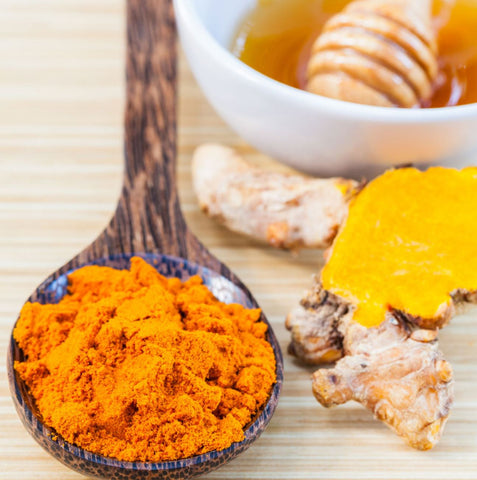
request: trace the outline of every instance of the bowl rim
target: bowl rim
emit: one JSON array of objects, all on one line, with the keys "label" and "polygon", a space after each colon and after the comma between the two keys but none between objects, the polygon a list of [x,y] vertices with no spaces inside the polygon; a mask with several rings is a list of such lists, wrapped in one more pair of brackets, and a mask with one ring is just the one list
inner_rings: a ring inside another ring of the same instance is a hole
[{"label": "bowl rim", "polygon": [[[273,385],[268,399],[253,422],[244,429],[244,439],[239,442],[235,442],[225,449],[212,451],[182,459],[158,462],[125,461],[95,453],[73,444],[65,440],[52,429],[43,423],[25,402],[18,383],[18,375],[14,367],[14,349],[19,347],[13,336],[13,332],[18,320],[18,316],[13,326],[7,351],[7,373],[11,395],[14,401],[16,409],[21,409],[31,423],[35,423],[41,427],[42,436],[55,443],[58,448],[67,452],[80,459],[106,467],[119,468],[130,471],[179,471],[213,461],[232,453],[237,455],[248,448],[261,434],[271,419],[277,407],[283,383],[283,357],[280,346],[272,327],[262,310],[261,321],[265,321],[268,326],[268,341],[272,347],[276,362],[276,379]],[[216,275],[230,283],[236,288],[241,290],[249,299],[253,307],[247,308],[260,308],[252,294],[247,289],[233,283],[219,272],[191,261],[174,256],[157,253],[133,253],[111,255],[85,262],[80,265],[49,276],[37,287],[27,301],[40,290],[45,289],[74,271],[84,266],[98,264],[99,262],[113,260],[120,257],[129,259],[137,255],[147,261],[152,257],[178,264],[185,263],[203,279],[202,272],[212,276]],[[23,423],[24,418],[20,416]]]},{"label": "bowl rim", "polygon": [[300,107],[358,120],[366,119],[368,121],[396,124],[407,124],[420,123],[437,124],[445,122],[462,120],[477,116],[477,103],[463,105],[434,108],[391,108],[358,104],[321,96],[283,84],[257,71],[240,60],[216,40],[203,23],[194,6],[194,0],[173,0],[177,19],[190,31],[194,33],[194,40],[198,43],[225,68],[230,70],[257,88],[275,96],[287,98],[288,104],[295,103]]}]

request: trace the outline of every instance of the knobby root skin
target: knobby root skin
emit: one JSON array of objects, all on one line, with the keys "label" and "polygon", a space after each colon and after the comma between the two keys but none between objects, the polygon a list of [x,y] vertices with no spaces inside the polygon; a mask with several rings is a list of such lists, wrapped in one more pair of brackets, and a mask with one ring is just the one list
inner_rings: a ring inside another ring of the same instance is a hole
[{"label": "knobby root skin", "polygon": [[232,149],[219,145],[207,144],[198,148],[193,156],[192,170],[194,187],[201,209],[211,217],[231,230],[257,239],[274,247],[288,249],[311,248],[325,248],[330,246],[347,213],[350,198],[356,194],[360,185],[355,181],[338,178],[324,179],[312,179],[298,174],[294,175],[269,171],[253,167],[242,158]]}]

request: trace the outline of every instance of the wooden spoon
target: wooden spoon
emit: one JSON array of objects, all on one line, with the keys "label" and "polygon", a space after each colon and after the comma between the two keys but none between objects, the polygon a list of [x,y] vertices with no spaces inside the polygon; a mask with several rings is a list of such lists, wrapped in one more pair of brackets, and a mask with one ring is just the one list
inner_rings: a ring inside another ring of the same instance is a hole
[{"label": "wooden spoon", "polygon": [[[204,247],[188,229],[181,213],[175,179],[176,137],[176,32],[171,0],[127,0],[127,101],[125,123],[125,168],[123,189],[115,213],[107,227],[92,244],[45,280],[28,299],[32,302],[49,303],[58,301],[66,293],[68,272],[87,264],[107,265],[116,268],[127,268],[131,257],[139,254],[166,276],[188,277],[198,273],[214,294],[222,301],[240,303],[248,307],[257,307],[257,303],[242,282]],[[10,386],[16,409],[25,427],[41,446],[66,465],[84,474],[105,478],[185,478],[212,470],[244,451],[260,434],[268,423],[275,409],[283,378],[283,364],[280,349],[270,325],[267,336],[274,350],[277,364],[277,381],[266,405],[245,431],[245,439],[227,449],[173,462],[153,463],[124,462],[91,453],[66,442],[43,424],[35,403],[25,384],[14,370],[14,361],[23,361],[25,356],[11,337],[7,363]]]}]

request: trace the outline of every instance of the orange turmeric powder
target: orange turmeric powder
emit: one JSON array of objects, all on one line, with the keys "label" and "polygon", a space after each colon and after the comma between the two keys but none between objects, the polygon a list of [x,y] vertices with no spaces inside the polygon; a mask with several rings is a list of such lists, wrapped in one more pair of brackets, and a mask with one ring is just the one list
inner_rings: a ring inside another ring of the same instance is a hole
[{"label": "orange turmeric powder", "polygon": [[183,283],[176,278],[166,279],[142,259],[133,257],[130,270],[116,270],[108,267],[86,266],[69,275],[69,293],[57,304],[25,303],[14,331],[14,337],[26,355],[26,361],[16,363],[15,368],[30,389],[45,423],[66,440],[92,452],[126,461],[170,461],[226,448],[244,438],[243,429],[267,400],[275,380],[275,355],[266,338],[267,325],[260,321],[260,310],[219,302],[197,276]]}]

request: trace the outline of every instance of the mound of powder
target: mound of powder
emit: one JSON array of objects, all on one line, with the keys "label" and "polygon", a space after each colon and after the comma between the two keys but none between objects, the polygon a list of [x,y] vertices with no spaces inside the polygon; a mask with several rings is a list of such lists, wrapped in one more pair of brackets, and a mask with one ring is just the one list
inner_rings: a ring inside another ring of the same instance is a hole
[{"label": "mound of powder", "polygon": [[266,338],[267,325],[260,321],[260,309],[248,309],[236,304],[227,305],[217,300],[197,276],[183,283],[176,278],[166,279],[141,258],[133,257],[130,270],[116,270],[108,267],[86,266],[69,275],[69,293],[57,304],[26,303],[23,308],[13,335],[26,356],[26,361],[16,363],[15,368],[30,389],[45,423],[67,441],[92,452],[126,461],[162,461],[175,460],[226,448],[244,438],[243,429],[267,400],[275,380],[275,356]]}]

